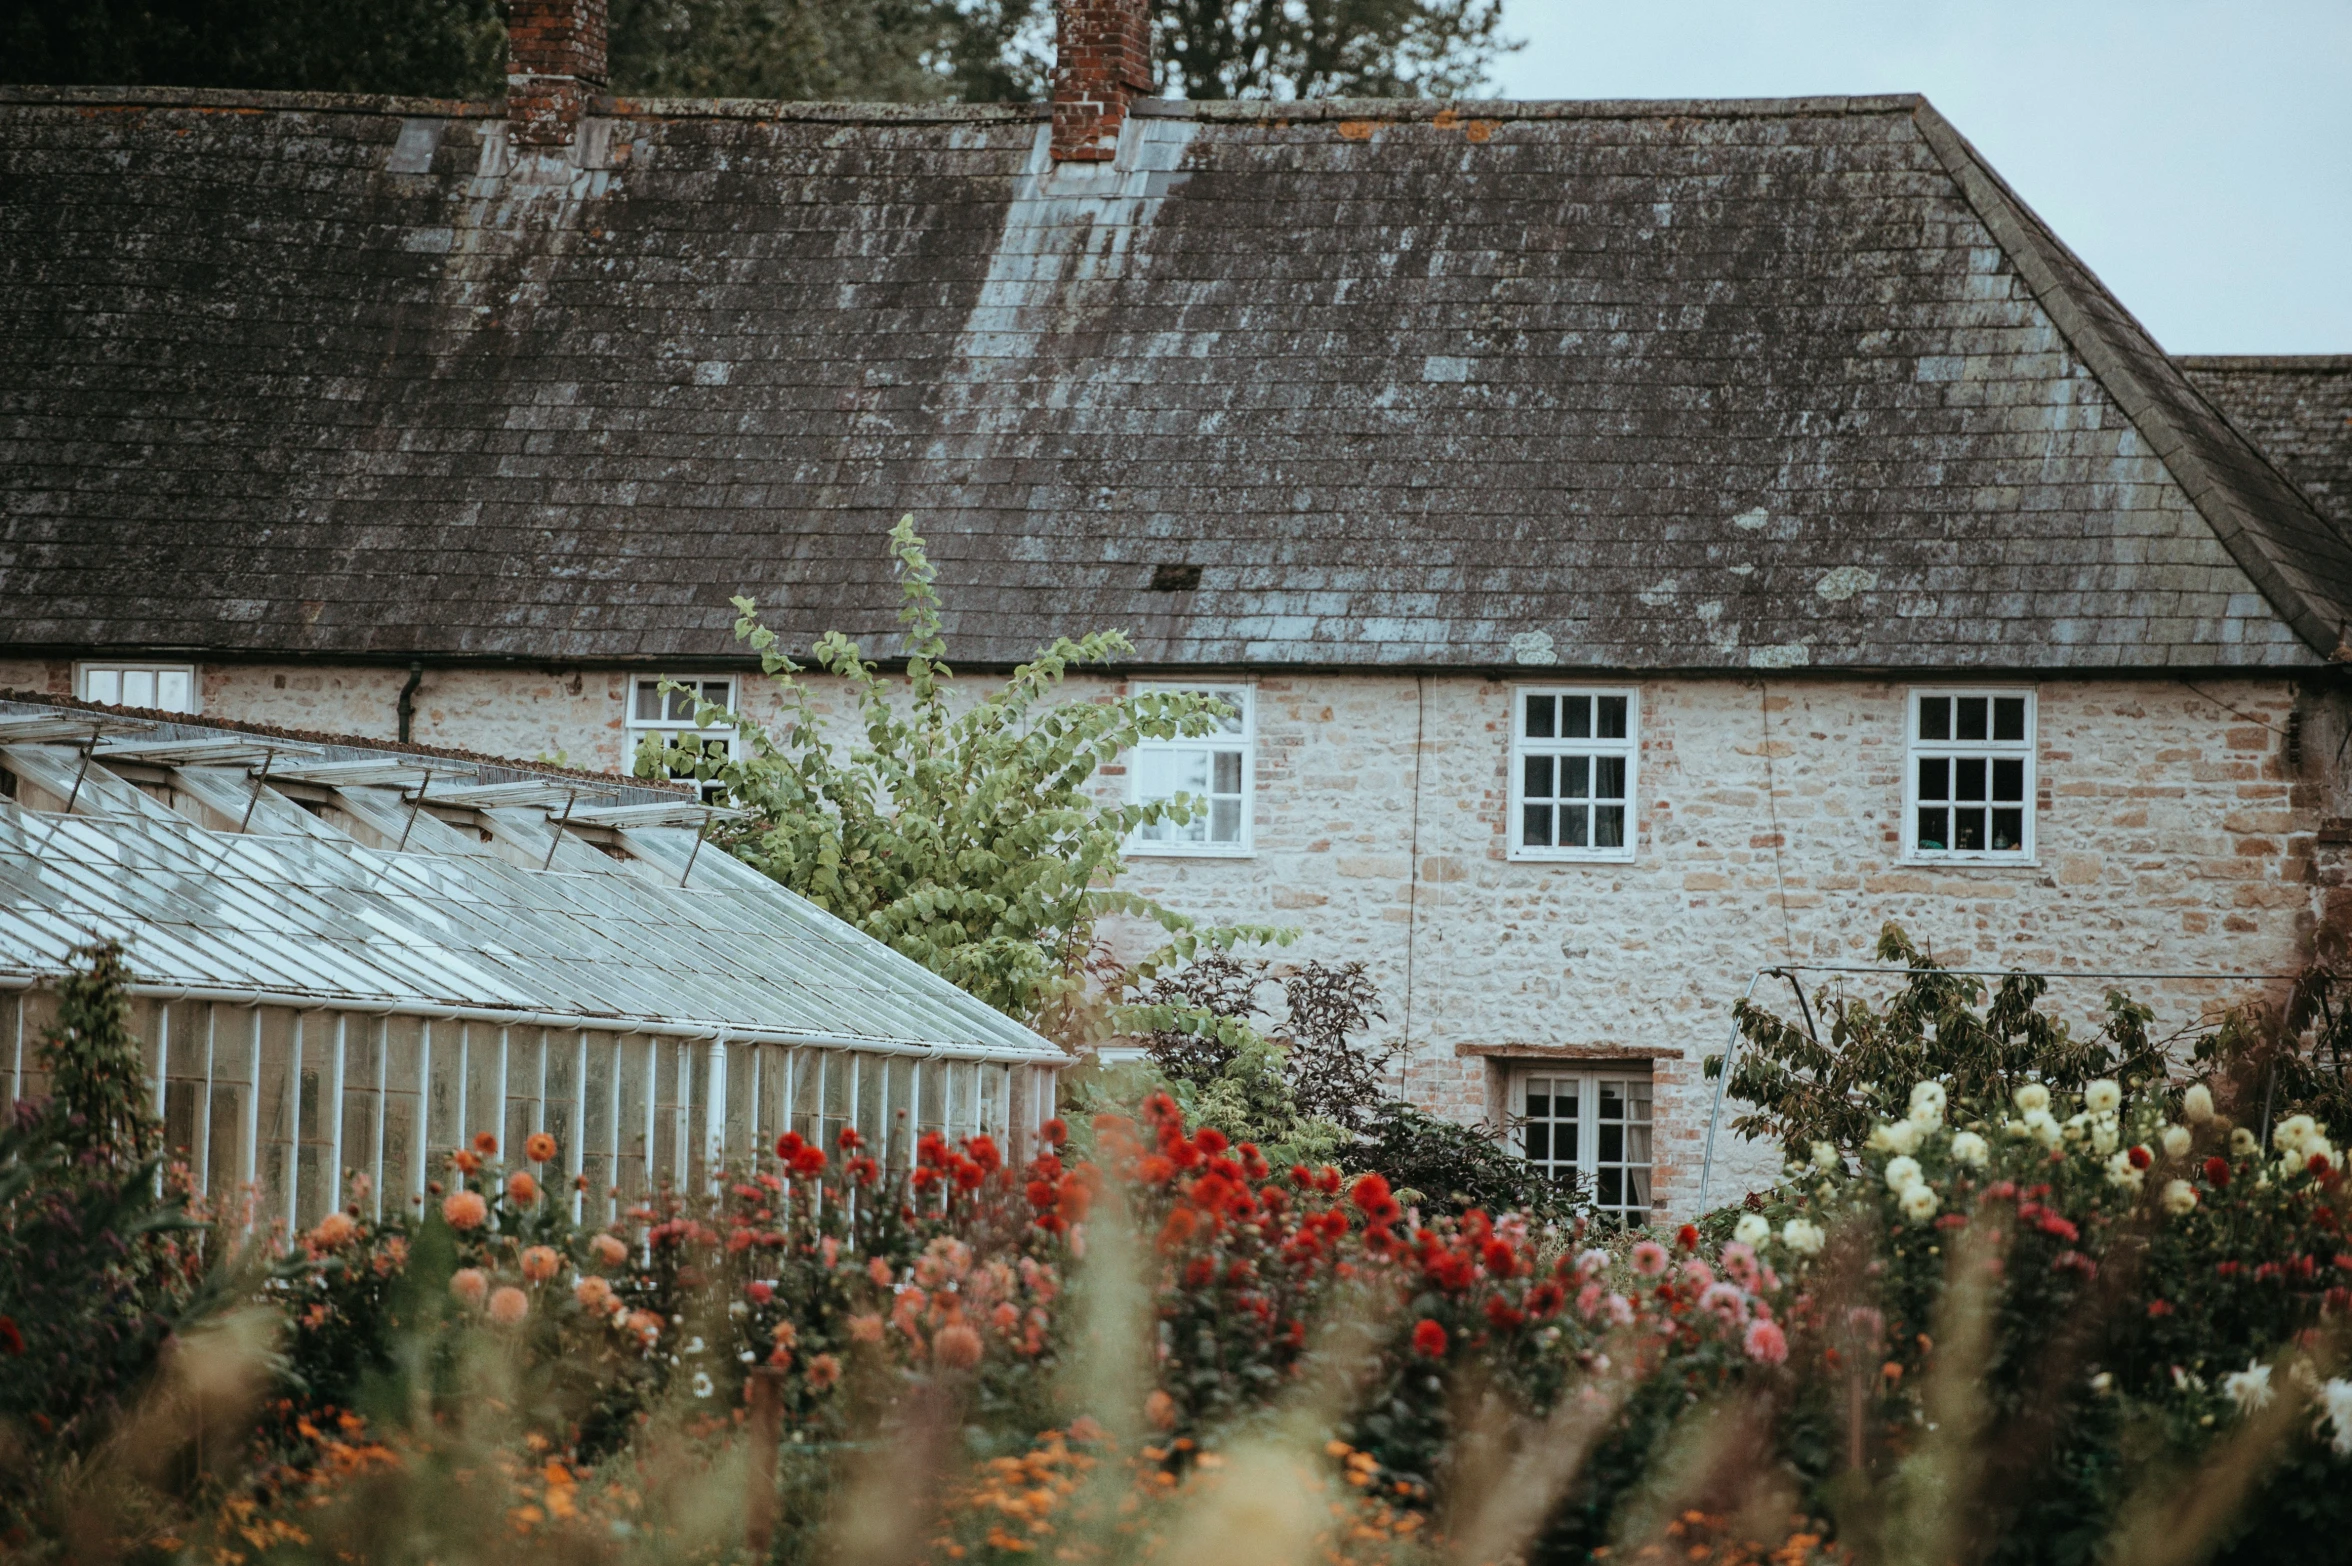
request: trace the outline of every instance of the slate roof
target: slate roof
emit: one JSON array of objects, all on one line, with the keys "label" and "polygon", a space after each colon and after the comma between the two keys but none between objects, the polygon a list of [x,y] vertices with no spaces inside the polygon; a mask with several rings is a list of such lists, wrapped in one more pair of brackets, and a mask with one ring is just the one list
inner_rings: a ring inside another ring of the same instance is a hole
[{"label": "slate roof", "polygon": [[1049,166],[1042,107],[880,108],[608,102],[572,160],[510,158],[494,105],[190,93],[13,88],[0,97],[0,648],[189,648],[206,655],[679,663],[735,655],[728,597],[752,593],[793,645],[836,626],[894,646],[883,530],[907,511],[931,540],[962,661],[1009,663],[1056,631],[1125,627],[1145,664],[1416,667],[2109,669],[2319,665],[2352,621],[2352,544],[2247,442],[1926,102],[1915,97],[1695,103],[1145,105],[1111,166]]},{"label": "slate roof", "polygon": [[2321,511],[2341,526],[2352,526],[2352,355],[2308,355],[2300,356],[2182,356],[2175,360],[2191,383],[2216,405],[2296,482]]}]

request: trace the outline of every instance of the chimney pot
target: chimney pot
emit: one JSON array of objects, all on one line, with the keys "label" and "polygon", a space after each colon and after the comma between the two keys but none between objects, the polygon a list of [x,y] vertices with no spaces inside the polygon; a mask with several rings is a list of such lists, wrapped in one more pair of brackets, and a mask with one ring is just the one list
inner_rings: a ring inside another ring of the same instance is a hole
[{"label": "chimney pot", "polygon": [[1132,99],[1154,92],[1149,0],[1056,0],[1056,61],[1053,82],[1051,156],[1055,161],[1104,162],[1113,159],[1118,135]]},{"label": "chimney pot", "polygon": [[510,136],[518,147],[543,149],[572,145],[585,103],[606,85],[607,77],[606,0],[509,0],[507,102]]}]

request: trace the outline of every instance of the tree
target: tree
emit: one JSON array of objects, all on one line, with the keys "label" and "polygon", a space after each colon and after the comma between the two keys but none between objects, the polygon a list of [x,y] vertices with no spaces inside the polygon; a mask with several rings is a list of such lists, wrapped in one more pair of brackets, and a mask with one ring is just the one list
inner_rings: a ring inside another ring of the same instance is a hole
[{"label": "tree", "polygon": [[492,98],[503,92],[505,48],[503,9],[495,0],[220,0],[0,0],[0,80],[16,83],[189,86]]},{"label": "tree", "polygon": [[[506,42],[500,0],[131,0],[0,0],[0,80],[12,82],[199,86],[495,98],[503,92]],[[649,95],[890,101],[1032,101],[1048,95],[1053,59],[1053,0],[610,0],[610,78],[615,91]],[[1154,26],[1161,90],[1192,99],[1466,95],[1480,89],[1496,56],[1516,46],[1500,36],[1501,0],[1156,0]]]},{"label": "tree", "polygon": [[1470,95],[1483,86],[1496,56],[1518,46],[1500,36],[1502,0],[1160,0],[1154,11],[1156,54],[1161,85],[1187,99],[1359,97],[1450,97]]},{"label": "tree", "polygon": [[944,0],[613,0],[609,10],[610,74],[615,91],[654,96],[867,101],[930,101],[950,95],[963,59],[955,49],[970,42],[964,19]]},{"label": "tree", "polygon": [[[748,598],[738,598],[736,635],[758,652],[788,711],[782,734],[716,704],[697,701],[697,726],[731,726],[742,741],[736,757],[647,745],[637,765],[715,780],[753,819],[726,840],[745,861],[1004,1012],[1064,1038],[1110,1027],[1171,1025],[1165,1008],[1106,1017],[1098,999],[1150,980],[1163,966],[1242,941],[1287,942],[1291,932],[1255,926],[1206,929],[1152,900],[1117,889],[1125,843],[1144,824],[1188,821],[1204,801],[1104,802],[1093,789],[1097,772],[1142,739],[1205,735],[1228,709],[1203,693],[1156,693],[1091,702],[1053,699],[1072,665],[1101,664],[1133,650],[1118,632],[1058,639],[975,703],[954,704],[932,568],[908,516],[889,535],[903,586],[904,677],[893,680],[836,631],[813,647],[815,663],[845,683],[859,713],[862,741],[842,753],[825,733],[800,674]],[[1168,943],[1099,990],[1090,966],[1099,921],[1117,913],[1158,925]]]}]

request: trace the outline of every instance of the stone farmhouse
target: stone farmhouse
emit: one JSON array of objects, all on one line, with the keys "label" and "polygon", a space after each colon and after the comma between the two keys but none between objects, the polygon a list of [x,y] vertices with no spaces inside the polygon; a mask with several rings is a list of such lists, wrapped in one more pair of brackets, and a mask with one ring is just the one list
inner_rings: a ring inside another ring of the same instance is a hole
[{"label": "stone farmhouse", "polygon": [[2058,1000],[2088,1018],[2118,972],[2175,1028],[2296,968],[2352,921],[2344,763],[2352,634],[2352,360],[2173,360],[1930,104],[1914,96],[1729,102],[1179,103],[1144,97],[1145,0],[1066,0],[1052,104],[926,107],[624,100],[604,90],[601,0],[517,0],[504,103],[124,89],[0,89],[0,687],[621,768],[643,735],[679,730],[656,684],[685,675],[757,713],[769,699],[730,630],[740,592],[798,649],[831,628],[891,650],[897,599],[882,535],[905,512],[928,538],[964,671],[1010,667],[1058,632],[1124,628],[1135,656],[1077,682],[1080,695],[1157,682],[1231,693],[1230,733],[1137,754],[1104,786],[1207,796],[1190,831],[1136,848],[1136,881],[1199,916],[1293,923],[1306,953],[1370,966],[1403,1091],[1639,1208],[1694,1199],[1708,1108],[1699,1061],[1723,1046],[1730,1001],[1775,964],[1863,964],[1888,919],[1958,966],[2059,970]]}]

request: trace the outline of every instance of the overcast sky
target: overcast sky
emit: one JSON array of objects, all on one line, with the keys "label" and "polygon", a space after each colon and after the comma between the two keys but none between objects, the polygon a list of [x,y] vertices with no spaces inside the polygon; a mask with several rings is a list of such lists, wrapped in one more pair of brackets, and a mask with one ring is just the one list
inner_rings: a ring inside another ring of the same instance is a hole
[{"label": "overcast sky", "polygon": [[1741,97],[1922,91],[2173,353],[2352,353],[2352,0],[1505,0],[1506,30],[1528,43],[1497,68],[1498,95],[1516,98]]}]

